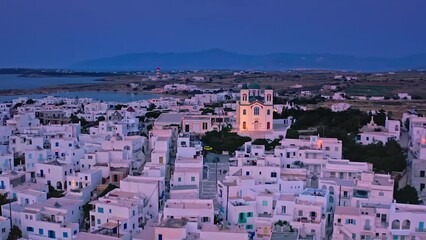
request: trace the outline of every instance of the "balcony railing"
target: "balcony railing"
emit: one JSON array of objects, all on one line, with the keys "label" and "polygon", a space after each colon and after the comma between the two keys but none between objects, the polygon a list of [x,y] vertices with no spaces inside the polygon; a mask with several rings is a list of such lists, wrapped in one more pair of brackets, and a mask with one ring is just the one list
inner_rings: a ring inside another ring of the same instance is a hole
[{"label": "balcony railing", "polygon": [[419,227],[415,228],[416,232],[426,232],[426,228],[417,228]]}]

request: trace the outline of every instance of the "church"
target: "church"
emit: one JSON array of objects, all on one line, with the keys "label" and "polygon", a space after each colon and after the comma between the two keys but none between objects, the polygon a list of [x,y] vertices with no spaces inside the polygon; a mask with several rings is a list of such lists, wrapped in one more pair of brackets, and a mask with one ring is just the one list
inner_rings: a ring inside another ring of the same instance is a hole
[{"label": "church", "polygon": [[238,132],[245,135],[253,133],[269,132],[273,130],[273,91],[271,87],[266,87],[263,91],[258,84],[250,84],[248,85],[244,85],[240,91],[240,100],[237,104],[237,114],[236,123],[238,128]]}]

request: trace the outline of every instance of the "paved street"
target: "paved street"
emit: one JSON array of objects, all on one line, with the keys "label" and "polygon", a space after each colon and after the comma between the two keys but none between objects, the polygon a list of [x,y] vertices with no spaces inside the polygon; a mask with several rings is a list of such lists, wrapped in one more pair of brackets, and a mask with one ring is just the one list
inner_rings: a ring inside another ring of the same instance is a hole
[{"label": "paved street", "polygon": [[[214,199],[215,205],[216,207],[216,173],[217,175],[217,181],[221,180],[225,178],[226,174],[229,170],[229,156],[221,155],[220,154],[208,153],[204,160],[204,166],[203,175],[204,179],[202,180],[200,192],[200,199]],[[213,161],[219,157],[219,161],[217,164]]]}]

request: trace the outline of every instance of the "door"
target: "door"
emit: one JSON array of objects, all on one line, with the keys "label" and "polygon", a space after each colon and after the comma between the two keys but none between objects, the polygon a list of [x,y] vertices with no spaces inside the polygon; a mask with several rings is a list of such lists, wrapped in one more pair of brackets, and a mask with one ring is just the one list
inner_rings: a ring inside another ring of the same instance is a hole
[{"label": "door", "polygon": [[421,233],[424,229],[424,222],[419,222],[418,229]]},{"label": "door", "polygon": [[254,130],[258,130],[260,127],[260,123],[257,121],[255,121],[254,124]]}]

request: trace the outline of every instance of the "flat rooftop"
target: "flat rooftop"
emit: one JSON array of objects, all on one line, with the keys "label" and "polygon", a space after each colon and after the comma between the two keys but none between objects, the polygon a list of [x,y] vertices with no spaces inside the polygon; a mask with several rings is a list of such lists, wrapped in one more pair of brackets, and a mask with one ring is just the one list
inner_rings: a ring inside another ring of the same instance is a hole
[{"label": "flat rooftop", "polygon": [[213,201],[211,200],[203,200],[199,199],[195,200],[170,200],[169,198],[165,204],[165,208],[169,208],[188,209],[213,209]]},{"label": "flat rooftop", "polygon": [[195,190],[193,189],[197,190],[199,188],[195,185],[181,185],[177,186],[173,186],[171,190],[173,191],[176,190]]},{"label": "flat rooftop", "polygon": [[157,123],[162,124],[180,124],[184,117],[185,116],[187,116],[187,114],[181,113],[161,113],[159,117],[155,120],[154,125]]},{"label": "flat rooftop", "polygon": [[163,221],[158,224],[158,227],[169,228],[181,228],[185,227],[188,221],[189,220],[183,219],[175,219],[167,218],[167,219]]}]

